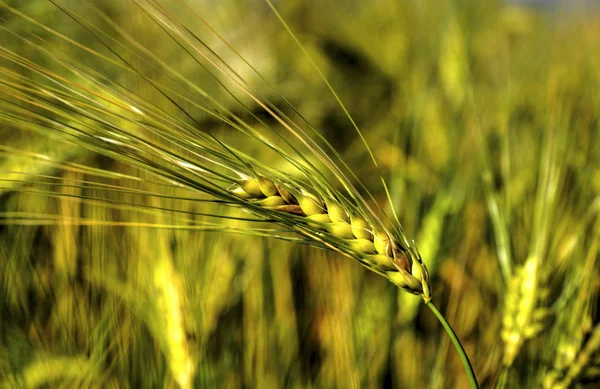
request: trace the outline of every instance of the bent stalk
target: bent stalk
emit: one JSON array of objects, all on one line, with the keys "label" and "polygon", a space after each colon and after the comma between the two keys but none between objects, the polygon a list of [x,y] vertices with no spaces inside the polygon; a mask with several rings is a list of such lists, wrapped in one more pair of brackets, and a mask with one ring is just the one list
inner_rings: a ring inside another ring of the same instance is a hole
[{"label": "bent stalk", "polygon": [[453,343],[463,363],[466,372],[468,376],[471,388],[475,389],[479,388],[472,366],[464,349],[461,343],[456,334],[448,322],[430,299],[426,304],[433,312],[443,326]]}]

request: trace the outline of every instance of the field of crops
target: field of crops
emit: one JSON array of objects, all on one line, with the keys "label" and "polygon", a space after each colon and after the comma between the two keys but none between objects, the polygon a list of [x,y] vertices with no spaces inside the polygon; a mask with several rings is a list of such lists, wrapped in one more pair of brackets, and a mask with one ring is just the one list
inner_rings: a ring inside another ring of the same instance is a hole
[{"label": "field of crops", "polygon": [[[0,388],[469,388],[468,375],[447,332],[424,302],[431,298],[459,337],[481,388],[596,388],[600,377],[600,10],[578,8],[570,2],[549,7],[522,6],[497,0],[407,1],[129,0],[0,0]],[[357,227],[357,217],[368,224],[363,240],[353,228],[345,235],[333,226]],[[323,210],[308,211],[302,199],[315,199]],[[366,250],[351,240],[372,244]]]}]

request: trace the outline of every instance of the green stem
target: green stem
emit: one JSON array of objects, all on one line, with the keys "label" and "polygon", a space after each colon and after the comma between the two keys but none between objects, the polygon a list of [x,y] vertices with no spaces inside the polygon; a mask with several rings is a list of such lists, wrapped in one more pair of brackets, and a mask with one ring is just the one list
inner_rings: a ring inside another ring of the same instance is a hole
[{"label": "green stem", "polygon": [[439,311],[430,299],[426,304],[433,312],[443,326],[447,333],[451,339],[463,363],[465,369],[467,373],[470,383],[472,389],[479,389],[479,388],[473,369],[466,353],[463,347],[454,331],[448,322],[445,318]]}]

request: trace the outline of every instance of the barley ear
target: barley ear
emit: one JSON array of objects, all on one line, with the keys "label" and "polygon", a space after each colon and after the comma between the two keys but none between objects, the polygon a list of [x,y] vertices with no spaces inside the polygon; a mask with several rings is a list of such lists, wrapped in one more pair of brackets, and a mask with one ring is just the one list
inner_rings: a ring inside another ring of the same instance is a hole
[{"label": "barley ear", "polygon": [[287,185],[264,177],[254,177],[241,180],[230,191],[240,199],[276,212],[282,216],[289,215],[297,215],[305,218],[305,225],[300,219],[295,226],[298,232],[314,239],[317,235],[323,238],[327,238],[326,234],[333,239],[342,241],[337,245],[333,242],[328,246],[351,257],[370,269],[386,277],[397,286],[404,290],[414,294],[422,295],[425,301],[429,301],[429,280],[427,271],[415,249],[410,247],[403,247],[392,237],[379,226],[370,225],[360,214],[360,209],[345,209],[338,200],[319,195],[317,190],[300,189],[292,193],[286,189]]}]

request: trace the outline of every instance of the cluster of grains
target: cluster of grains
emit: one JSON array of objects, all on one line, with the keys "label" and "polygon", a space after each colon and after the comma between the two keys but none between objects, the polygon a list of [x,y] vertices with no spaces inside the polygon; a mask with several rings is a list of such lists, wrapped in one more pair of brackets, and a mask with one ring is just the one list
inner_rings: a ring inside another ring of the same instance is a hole
[{"label": "cluster of grains", "polygon": [[338,250],[349,255],[378,273],[386,276],[391,282],[410,293],[423,295],[425,299],[429,299],[428,274],[426,268],[415,255],[411,255],[407,249],[402,248],[385,233],[375,227],[370,225],[366,220],[350,210],[346,210],[333,200],[325,200],[313,194],[302,191],[298,194],[292,194],[284,188],[265,178],[252,178],[241,181],[232,191],[236,196],[271,210],[306,217],[308,226],[330,234],[346,243],[349,250]]},{"label": "cluster of grains", "polygon": [[511,280],[509,285],[502,327],[501,337],[504,343],[504,358],[503,362],[505,366],[511,366],[525,341],[534,337],[545,328],[543,321],[549,314],[548,309],[540,306],[546,292],[539,284],[539,262],[537,256],[531,256],[519,269]]},{"label": "cluster of grains", "polygon": [[579,381],[589,380],[595,382],[600,376],[600,323],[590,333],[586,333],[585,340],[583,336],[575,337],[574,342],[565,342],[559,346],[559,358],[555,364],[554,369],[548,373],[544,382],[544,389],[566,389],[572,386]]}]

